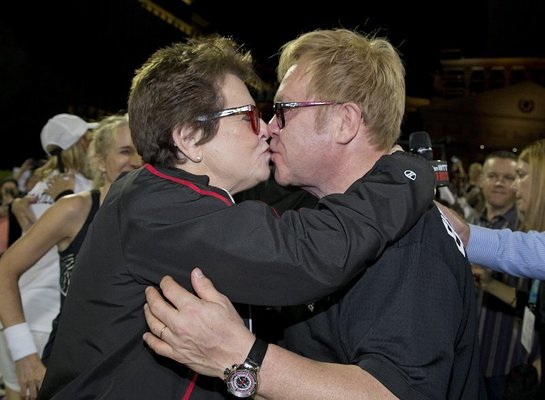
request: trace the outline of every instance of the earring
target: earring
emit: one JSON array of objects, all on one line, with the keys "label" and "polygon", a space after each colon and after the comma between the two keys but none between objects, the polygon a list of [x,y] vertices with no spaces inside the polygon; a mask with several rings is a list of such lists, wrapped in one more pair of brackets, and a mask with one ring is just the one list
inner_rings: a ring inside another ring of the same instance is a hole
[{"label": "earring", "polygon": [[202,157],[201,156],[197,156],[196,158],[196,162],[201,162],[202,161]]}]

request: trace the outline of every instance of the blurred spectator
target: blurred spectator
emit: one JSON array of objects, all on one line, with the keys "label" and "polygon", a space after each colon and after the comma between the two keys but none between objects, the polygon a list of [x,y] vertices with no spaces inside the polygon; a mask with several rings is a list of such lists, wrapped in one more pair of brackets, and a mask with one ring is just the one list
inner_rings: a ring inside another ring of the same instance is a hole
[{"label": "blurred spectator", "polygon": [[461,196],[464,192],[464,190],[467,185],[467,175],[464,168],[463,163],[457,156],[452,156],[450,161],[451,161],[449,172],[452,189],[454,193],[457,197]]},{"label": "blurred spectator", "polygon": [[[488,278],[477,281],[477,286],[482,289],[479,319],[479,334],[481,349],[481,362],[485,378],[485,383],[489,400],[500,400],[504,399],[508,375],[510,370],[514,367],[525,363],[525,352],[520,342],[521,330],[521,321],[516,312],[516,304],[514,295],[518,290],[528,293],[530,288],[530,280],[523,278],[519,278],[506,274],[490,272],[492,278],[510,286],[515,301],[511,304],[507,304],[489,292]],[[517,158],[514,153],[507,151],[498,151],[490,154],[486,157],[482,171],[481,188],[485,202],[485,206],[481,213],[471,222],[478,225],[494,229],[508,228],[514,230],[518,228],[515,191],[513,186],[516,176],[516,166]],[[475,267],[474,274],[482,267]]]},{"label": "blurred spectator", "polygon": [[[111,116],[104,119],[96,129],[89,151],[89,158],[94,167],[95,178],[94,189],[62,198],[48,209],[36,222],[24,237],[13,246],[0,261],[0,291],[5,294],[0,300],[0,316],[3,324],[9,329],[25,322],[24,312],[20,304],[20,295],[17,284],[19,277],[33,266],[33,261],[53,247],[57,248],[60,258],[60,287],[61,309],[68,289],[72,270],[78,253],[90,224],[93,219],[111,184],[122,173],[141,166],[141,160],[132,143],[127,116]],[[40,382],[39,377],[44,368],[39,361],[39,354],[33,354],[34,364],[37,368],[36,373],[36,381],[28,381],[19,377],[20,388],[25,391],[29,388],[31,393],[37,392]],[[46,359],[54,340],[58,318],[54,322],[52,333],[42,355],[43,362],[46,366]]]},{"label": "blurred spectator", "polygon": [[482,212],[485,204],[484,196],[481,189],[481,183],[482,171],[483,167],[481,163],[475,162],[470,164],[468,176],[468,184],[463,194],[465,198],[467,203],[477,214]]},{"label": "blurred spectator", "polygon": [[[34,263],[32,268],[22,274],[18,282],[26,323],[14,336],[21,339],[29,339],[24,347],[12,359],[12,345],[7,344],[8,328],[0,333],[0,372],[4,378],[7,400],[19,399],[18,393],[20,389],[18,378],[21,374],[32,378],[36,369],[32,362],[32,353],[41,354],[52,329],[52,321],[58,314],[60,305],[59,290],[59,257],[56,249],[52,248]],[[70,114],[58,114],[51,118],[42,129],[40,137],[43,149],[50,156],[47,162],[35,171],[35,175],[40,179],[26,197],[14,200],[12,208],[23,231],[26,232],[34,222],[38,218],[50,207],[54,200],[48,192],[48,179],[63,172],[75,175],[75,185],[73,190],[77,192],[90,189],[92,182],[86,176],[88,167],[86,154],[91,136],[90,130],[97,126],[93,123],[88,123],[78,116]]]},{"label": "blurred spectator", "polygon": [[6,177],[0,181],[0,255],[2,255],[12,242],[13,243],[21,234],[21,229],[15,217],[11,211],[11,203],[20,195],[17,180],[12,177]]},{"label": "blurred spectator", "polygon": [[35,170],[45,164],[46,160],[37,160],[33,158],[28,158],[22,163],[20,167],[14,167],[12,172],[13,178],[17,180],[18,184],[19,192],[23,195],[28,193],[39,179],[34,174]]}]

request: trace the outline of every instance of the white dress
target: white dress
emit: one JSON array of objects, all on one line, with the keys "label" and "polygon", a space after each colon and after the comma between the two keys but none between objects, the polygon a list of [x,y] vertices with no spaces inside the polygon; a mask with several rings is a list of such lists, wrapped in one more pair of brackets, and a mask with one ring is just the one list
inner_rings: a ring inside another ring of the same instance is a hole
[{"label": "white dress", "polygon": [[[60,306],[60,292],[59,277],[60,273],[58,249],[54,246],[28,270],[22,274],[19,280],[19,286],[25,319],[34,336],[38,353],[41,355],[52,328],[52,322],[59,312]],[[15,365],[10,356],[4,338],[0,336],[0,372],[3,376],[6,386],[13,390],[18,390]],[[53,204],[54,199],[43,191],[47,188],[47,179],[36,184],[29,194],[38,197],[38,201],[30,206],[37,219]],[[75,178],[75,193],[92,189],[92,181],[77,172]]]}]

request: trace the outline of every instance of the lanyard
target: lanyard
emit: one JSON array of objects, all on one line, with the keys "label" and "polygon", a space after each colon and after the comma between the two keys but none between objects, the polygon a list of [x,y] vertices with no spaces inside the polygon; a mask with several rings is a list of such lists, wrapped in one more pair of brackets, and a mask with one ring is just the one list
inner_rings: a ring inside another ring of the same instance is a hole
[{"label": "lanyard", "polygon": [[528,300],[528,304],[531,305],[535,305],[537,301],[537,297],[539,288],[540,281],[536,279],[535,278],[532,282],[531,290],[530,291]]}]

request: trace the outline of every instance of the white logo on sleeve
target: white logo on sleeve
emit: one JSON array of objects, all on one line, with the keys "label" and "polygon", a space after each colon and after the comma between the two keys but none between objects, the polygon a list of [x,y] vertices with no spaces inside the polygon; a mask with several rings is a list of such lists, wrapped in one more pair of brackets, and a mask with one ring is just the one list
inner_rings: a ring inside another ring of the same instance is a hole
[{"label": "white logo on sleeve", "polygon": [[465,257],[466,254],[465,251],[462,240],[461,240],[456,232],[448,220],[441,211],[442,210],[438,209],[441,215],[441,218],[444,225],[449,236],[453,238],[458,249],[462,254]]},{"label": "white logo on sleeve", "polygon": [[414,171],[410,170],[405,170],[404,173],[405,176],[409,179],[413,181],[417,180],[416,179],[416,173]]}]

